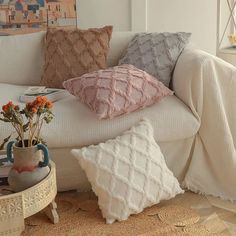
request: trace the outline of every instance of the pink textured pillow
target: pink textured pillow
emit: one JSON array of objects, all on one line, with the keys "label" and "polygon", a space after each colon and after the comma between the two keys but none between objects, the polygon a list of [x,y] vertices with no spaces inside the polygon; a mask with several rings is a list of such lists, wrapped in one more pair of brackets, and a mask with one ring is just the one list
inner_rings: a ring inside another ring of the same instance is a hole
[{"label": "pink textured pillow", "polygon": [[93,111],[98,115],[99,119],[104,119],[111,118],[137,110],[153,104],[165,96],[174,94],[173,92],[166,87],[159,81],[155,78],[147,73],[131,65],[124,64],[122,65],[86,74],[80,77],[71,79],[64,82],[63,85],[71,94],[79,98],[84,103],[88,105],[92,111]]}]

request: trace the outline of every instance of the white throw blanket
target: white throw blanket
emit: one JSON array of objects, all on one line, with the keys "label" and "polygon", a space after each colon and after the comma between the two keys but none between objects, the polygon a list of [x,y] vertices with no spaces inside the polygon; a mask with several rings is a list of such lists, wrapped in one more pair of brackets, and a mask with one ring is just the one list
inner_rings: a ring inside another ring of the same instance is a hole
[{"label": "white throw blanket", "polygon": [[235,148],[236,142],[236,68],[229,64],[215,57],[201,51],[196,50],[186,49],[180,57],[176,66],[173,82],[173,87],[176,94],[192,111],[201,124],[200,128],[192,148],[192,155],[187,173],[185,178],[184,185],[193,191],[217,196],[229,200],[236,200],[236,152]]}]

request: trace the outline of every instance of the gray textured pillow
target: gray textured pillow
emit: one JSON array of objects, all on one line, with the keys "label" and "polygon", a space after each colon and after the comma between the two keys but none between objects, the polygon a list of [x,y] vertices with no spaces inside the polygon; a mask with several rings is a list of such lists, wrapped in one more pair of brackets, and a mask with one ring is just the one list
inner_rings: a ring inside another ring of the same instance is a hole
[{"label": "gray textured pillow", "polygon": [[178,32],[180,33],[140,33],[135,36],[130,42],[123,58],[119,60],[119,65],[124,64],[131,64],[140,69],[143,70],[152,75],[163,83],[167,86],[169,86],[173,69],[180,54],[186,45],[189,41],[191,33]]}]

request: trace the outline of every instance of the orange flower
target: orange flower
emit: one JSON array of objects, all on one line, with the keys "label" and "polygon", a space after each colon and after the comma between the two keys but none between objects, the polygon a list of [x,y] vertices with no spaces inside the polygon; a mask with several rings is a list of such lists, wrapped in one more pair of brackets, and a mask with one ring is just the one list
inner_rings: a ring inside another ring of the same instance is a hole
[{"label": "orange flower", "polygon": [[16,107],[11,101],[6,104],[7,105],[2,106],[2,110],[6,113],[10,111],[10,108],[14,108],[13,109]]},{"label": "orange flower", "polygon": [[47,101],[46,103],[46,107],[49,109],[51,109],[53,107],[53,103],[51,101]]},{"label": "orange flower", "polygon": [[8,108],[5,104],[3,107],[2,105],[2,110],[6,113],[8,110]]},{"label": "orange flower", "polygon": [[13,108],[17,111],[21,110],[19,109],[21,108],[17,105]]},{"label": "orange flower", "polygon": [[43,96],[40,96],[36,97],[36,98],[33,102],[34,105],[43,106],[47,103],[48,100],[47,97]]},{"label": "orange flower", "polygon": [[33,113],[37,113],[38,109],[37,111],[37,108],[34,107],[31,109]]}]

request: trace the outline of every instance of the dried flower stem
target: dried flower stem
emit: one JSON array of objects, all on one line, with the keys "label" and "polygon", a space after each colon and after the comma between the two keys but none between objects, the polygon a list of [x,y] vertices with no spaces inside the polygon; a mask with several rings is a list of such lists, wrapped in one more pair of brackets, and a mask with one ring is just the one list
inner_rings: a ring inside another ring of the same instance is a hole
[{"label": "dried flower stem", "polygon": [[[32,103],[27,103],[24,109],[20,110],[19,106],[15,105],[11,102],[10,102],[2,107],[2,111],[0,113],[3,117],[0,117],[0,121],[9,122],[13,126],[19,138],[22,143],[22,147],[25,147],[25,140],[24,140],[26,131],[28,134],[28,144],[27,142],[28,147],[32,146],[34,140],[39,141],[41,140],[40,135],[41,130],[44,122],[49,123],[53,119],[53,115],[51,111],[53,104],[45,97],[38,96]],[[1,146],[1,148],[4,148],[4,144],[9,140],[11,136],[5,140]],[[23,122],[28,121],[25,123]]]}]

